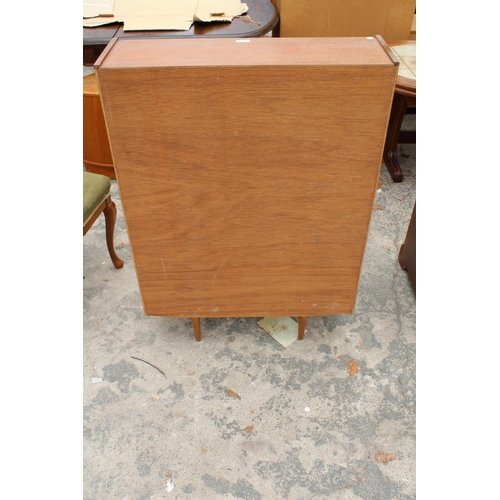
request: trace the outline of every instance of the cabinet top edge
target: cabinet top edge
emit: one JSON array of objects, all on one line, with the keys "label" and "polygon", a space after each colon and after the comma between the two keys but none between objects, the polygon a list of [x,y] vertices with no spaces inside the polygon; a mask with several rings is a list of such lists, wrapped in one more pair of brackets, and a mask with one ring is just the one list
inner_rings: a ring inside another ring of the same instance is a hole
[{"label": "cabinet top edge", "polygon": [[276,38],[270,37],[239,39],[222,38],[164,39],[116,39],[96,62],[95,68],[117,69],[167,67],[263,66],[342,65],[379,65],[393,66],[394,62],[385,49],[382,38],[372,37],[291,38]]}]

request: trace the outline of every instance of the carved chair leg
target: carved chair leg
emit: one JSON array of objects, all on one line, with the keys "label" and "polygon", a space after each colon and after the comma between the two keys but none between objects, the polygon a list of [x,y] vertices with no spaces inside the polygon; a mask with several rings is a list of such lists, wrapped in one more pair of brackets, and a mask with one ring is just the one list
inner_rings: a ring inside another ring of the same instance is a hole
[{"label": "carved chair leg", "polygon": [[116,219],[116,206],[109,196],[106,200],[106,205],[103,211],[105,216],[106,228],[106,237],[108,250],[112,261],[115,267],[119,269],[123,267],[124,263],[117,255],[114,248],[114,231]]},{"label": "carved chair leg", "polygon": [[298,334],[298,340],[303,340],[304,336],[307,319],[307,317],[298,317],[299,321]]},{"label": "carved chair leg", "polygon": [[196,341],[201,341],[201,323],[200,318],[191,318],[192,323],[195,335]]}]

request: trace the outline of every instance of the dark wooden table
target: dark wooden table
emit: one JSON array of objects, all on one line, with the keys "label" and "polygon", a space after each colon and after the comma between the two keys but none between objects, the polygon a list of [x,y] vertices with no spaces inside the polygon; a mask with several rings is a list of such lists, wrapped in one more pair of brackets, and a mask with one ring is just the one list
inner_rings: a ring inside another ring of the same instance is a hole
[{"label": "dark wooden table", "polygon": [[234,18],[232,22],[213,22],[209,23],[195,22],[190,29],[185,31],[171,30],[137,31],[124,32],[122,23],[115,23],[103,26],[91,28],[83,28],[83,65],[92,66],[108,43],[114,38],[187,38],[200,36],[222,38],[239,38],[260,37],[276,29],[279,21],[279,13],[270,0],[244,0],[248,7],[248,11],[245,15]]},{"label": "dark wooden table", "polygon": [[397,76],[393,101],[383,156],[387,168],[394,182],[402,182],[403,178],[403,172],[399,165],[397,154],[397,147],[398,143],[416,143],[416,132],[400,130],[407,108],[416,108],[416,44],[414,40],[393,42],[389,44],[395,52],[396,57],[400,63]]}]

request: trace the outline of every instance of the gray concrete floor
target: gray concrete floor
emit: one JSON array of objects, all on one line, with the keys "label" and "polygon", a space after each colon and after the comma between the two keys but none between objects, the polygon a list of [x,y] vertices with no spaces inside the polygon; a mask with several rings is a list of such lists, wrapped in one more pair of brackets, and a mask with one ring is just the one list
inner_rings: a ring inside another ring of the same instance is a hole
[{"label": "gray concrete floor", "polygon": [[[83,241],[83,317],[84,495],[85,500],[232,499],[299,500],[340,499],[408,500],[416,498],[416,361],[416,297],[405,272],[398,265],[398,251],[404,240],[416,196],[416,146],[400,145],[400,162],[405,174],[403,183],[395,184],[382,164],[354,315],[309,318],[305,339],[284,347],[257,325],[258,318],[226,318],[202,320],[202,343],[195,342],[190,320],[144,316],[116,181],[112,186],[112,196],[119,210],[114,243],[126,266],[115,270],[106,249],[104,216],[100,217]],[[350,361],[357,363],[358,372],[350,376]],[[408,116],[406,126],[413,127],[415,116]]]}]

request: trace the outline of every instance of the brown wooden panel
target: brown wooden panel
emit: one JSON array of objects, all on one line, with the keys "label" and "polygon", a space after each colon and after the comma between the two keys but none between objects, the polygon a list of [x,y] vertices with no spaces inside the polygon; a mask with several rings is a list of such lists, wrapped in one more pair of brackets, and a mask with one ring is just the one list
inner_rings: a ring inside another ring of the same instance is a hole
[{"label": "brown wooden panel", "polygon": [[381,35],[387,42],[400,39],[409,39],[411,32],[416,4],[416,0],[357,0],[343,1],[317,0],[313,2],[306,2],[302,0],[272,0],[280,12],[280,37],[352,37]]},{"label": "brown wooden panel", "polygon": [[131,68],[138,70],[151,67],[183,67],[204,66],[208,67],[219,66],[237,67],[242,66],[300,66],[309,67],[318,65],[327,66],[365,66],[370,65],[393,66],[392,52],[390,58],[386,52],[390,49],[382,49],[380,42],[372,37],[346,38],[307,38],[299,41],[284,39],[270,41],[265,37],[254,39],[194,39],[190,40],[174,39],[165,40],[159,39],[120,39],[96,62],[96,66],[104,64],[107,69],[118,68],[122,69]]},{"label": "brown wooden panel", "polygon": [[[237,57],[235,40],[208,40],[201,44],[176,40],[150,41],[147,61],[136,56],[144,51],[143,43],[119,40],[98,63],[97,73],[132,250],[146,314],[188,317],[310,315],[329,315],[353,311],[395,81],[396,67],[376,40],[323,39],[319,46],[316,40],[287,40],[268,37],[242,47],[245,57]],[[303,55],[309,51],[313,64],[308,64]]]},{"label": "brown wooden panel", "polygon": [[83,77],[83,160],[87,171],[93,173],[102,174],[114,179],[115,175],[112,156],[101,102],[95,74],[91,74]]}]

